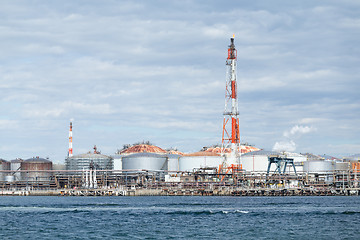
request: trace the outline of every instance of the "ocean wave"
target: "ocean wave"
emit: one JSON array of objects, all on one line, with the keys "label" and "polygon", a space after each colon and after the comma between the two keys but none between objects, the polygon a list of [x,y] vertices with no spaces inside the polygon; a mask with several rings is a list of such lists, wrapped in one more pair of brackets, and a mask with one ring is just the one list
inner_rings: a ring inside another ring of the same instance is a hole
[{"label": "ocean wave", "polygon": [[87,204],[78,204],[75,206],[87,206],[92,207],[90,206],[99,207],[105,207],[109,206],[112,207],[117,206],[121,207],[128,206],[128,204],[111,203],[89,203]]},{"label": "ocean wave", "polygon": [[293,214],[297,216],[302,216],[321,215],[319,216],[326,215],[355,215],[360,214],[360,211],[345,210],[343,211],[332,210],[318,211],[317,210],[313,211],[309,210],[311,211],[306,211],[294,212]]},{"label": "ocean wave", "polygon": [[222,206],[226,204],[218,203],[171,203],[169,204],[158,204],[155,206],[167,206],[165,207],[172,206]]},{"label": "ocean wave", "polygon": [[332,211],[320,212],[316,212],[316,214],[321,215],[351,215],[360,214],[360,211],[353,211],[348,210],[344,211]]},{"label": "ocean wave", "polygon": [[101,207],[97,208],[87,207],[71,207],[73,206],[65,207],[47,207],[27,206],[9,206],[7,207],[2,207],[0,208],[0,212],[21,212],[28,213],[26,212],[33,213],[38,213],[42,214],[46,213],[50,213],[71,212],[75,212],[73,213],[82,212],[103,211],[114,211],[119,209],[120,208],[115,208]]},{"label": "ocean wave", "polygon": [[245,214],[249,213],[249,211],[239,210],[187,210],[180,210],[182,211],[177,211],[167,212],[164,214],[171,215],[205,215],[222,214]]}]

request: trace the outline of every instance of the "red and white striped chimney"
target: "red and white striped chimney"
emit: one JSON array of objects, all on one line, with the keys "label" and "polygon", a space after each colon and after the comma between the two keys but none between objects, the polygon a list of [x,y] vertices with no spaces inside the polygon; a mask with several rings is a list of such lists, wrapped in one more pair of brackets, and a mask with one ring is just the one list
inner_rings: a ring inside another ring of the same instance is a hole
[{"label": "red and white striped chimney", "polygon": [[71,157],[73,156],[73,152],[72,141],[72,122],[70,122],[69,137],[69,149],[68,156]]}]

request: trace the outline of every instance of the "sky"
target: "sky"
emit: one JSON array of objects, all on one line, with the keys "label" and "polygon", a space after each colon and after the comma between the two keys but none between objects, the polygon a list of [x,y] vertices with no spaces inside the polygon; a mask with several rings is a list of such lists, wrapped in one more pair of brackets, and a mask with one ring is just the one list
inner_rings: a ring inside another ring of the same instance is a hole
[{"label": "sky", "polygon": [[54,163],[63,163],[68,153],[68,136],[69,122],[73,120],[73,142],[74,154],[89,152],[95,144],[103,154],[112,155],[125,144],[149,141],[162,148],[175,148],[184,152],[196,152],[203,147],[221,143],[223,115],[225,102],[226,60],[230,37],[235,33],[235,45],[238,53],[237,74],[241,141],[265,150],[285,150],[302,153],[326,154],[339,157],[360,153],[360,67],[360,0],[324,1],[295,0],[249,1],[182,0],[126,1],[107,0],[103,1],[62,1],[10,0],[1,2],[0,19],[0,158],[11,160],[16,158],[49,157]]}]

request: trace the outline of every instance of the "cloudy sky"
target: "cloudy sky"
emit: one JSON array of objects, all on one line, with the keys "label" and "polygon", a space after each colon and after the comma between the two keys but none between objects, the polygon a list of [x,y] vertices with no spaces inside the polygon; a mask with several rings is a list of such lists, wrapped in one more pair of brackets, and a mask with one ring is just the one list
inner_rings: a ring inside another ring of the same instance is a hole
[{"label": "cloudy sky", "polygon": [[360,0],[296,1],[209,1],[182,0],[176,1],[22,1],[1,1],[0,19],[0,157],[9,160],[19,157],[26,159],[35,156],[48,157],[55,162],[63,162],[67,155],[69,121],[73,118],[74,154],[87,152],[96,144],[103,154],[112,154],[125,144],[148,140],[163,148],[175,147],[184,152],[198,151],[203,147],[221,142],[224,103],[227,48],[231,36],[235,33],[235,44],[238,51],[238,81],[241,139],[260,148],[271,150],[289,150],[301,153],[329,154],[340,157],[360,153],[360,46]]}]

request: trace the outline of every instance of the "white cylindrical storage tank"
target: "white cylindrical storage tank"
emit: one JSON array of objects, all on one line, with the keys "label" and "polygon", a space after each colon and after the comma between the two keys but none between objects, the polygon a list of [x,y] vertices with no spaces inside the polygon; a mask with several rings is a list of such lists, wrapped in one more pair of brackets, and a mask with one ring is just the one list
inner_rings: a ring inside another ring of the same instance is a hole
[{"label": "white cylindrical storage tank", "polygon": [[[0,160],[0,170],[10,170],[10,163],[8,161],[1,159]],[[4,172],[0,172],[0,181],[4,181],[5,176],[9,174],[10,173]]]},{"label": "white cylindrical storage tank", "polygon": [[289,152],[285,152],[284,155],[288,158],[294,159],[293,160],[295,164],[298,163],[302,163],[306,161],[307,161],[307,157],[304,155],[297,153]]},{"label": "white cylindrical storage tank", "polygon": [[319,160],[315,160],[313,161],[305,161],[304,164],[304,172],[311,173],[328,174],[332,173],[335,169],[335,162],[333,161]]},{"label": "white cylindrical storage tank", "polygon": [[179,159],[181,156],[182,155],[172,154],[167,154],[168,160],[168,171],[179,171]]},{"label": "white cylindrical storage tank", "polygon": [[22,180],[31,181],[48,181],[53,173],[49,172],[52,170],[52,163],[50,160],[42,158],[36,157],[25,160],[21,164],[21,168],[24,172],[23,171],[21,175]]},{"label": "white cylindrical storage tank", "polygon": [[5,181],[8,182],[14,182],[15,180],[15,176],[13,175],[9,175],[5,176]]},{"label": "white cylindrical storage tank", "polygon": [[125,156],[122,157],[122,169],[125,170],[167,170],[168,168],[168,159],[166,155],[153,153],[143,152],[141,153],[136,153]]},{"label": "white cylindrical storage tank", "polygon": [[[296,170],[297,173],[302,173],[303,171],[303,165],[306,160],[307,162],[307,157],[304,155],[297,153],[289,152],[285,152],[284,155],[288,158],[293,159],[293,160]],[[293,166],[289,164],[287,166],[286,173],[293,173]]]},{"label": "white cylindrical storage tank", "polygon": [[[267,172],[269,160],[268,161],[268,156],[273,155],[277,155],[280,153],[275,152],[260,150],[261,151],[257,151],[251,152],[241,155],[241,159],[242,169],[243,169],[248,172]],[[276,170],[276,168],[275,164],[272,164],[270,171],[272,172]]]},{"label": "white cylindrical storage tank", "polygon": [[65,164],[57,163],[53,163],[53,170],[61,170],[59,171],[63,170],[66,170],[66,165]]},{"label": "white cylindrical storage tank", "polygon": [[122,170],[122,155],[117,154],[113,156],[112,155],[113,160],[113,164],[114,168],[112,169],[117,170]]},{"label": "white cylindrical storage tank", "polygon": [[21,167],[21,163],[24,161],[21,159],[15,159],[10,161],[10,169],[15,178],[15,181],[19,181],[23,180],[21,178],[21,171],[20,173]]},{"label": "white cylindrical storage tank", "polygon": [[194,169],[203,168],[218,168],[223,162],[224,158],[217,153],[209,152],[196,152],[198,153],[186,154],[185,154],[179,158],[179,171],[188,171],[192,172]]},{"label": "white cylindrical storage tank", "polygon": [[335,170],[338,171],[349,171],[351,167],[350,164],[350,162],[335,162]]},{"label": "white cylindrical storage tank", "polygon": [[112,170],[113,168],[113,159],[109,156],[98,153],[98,152],[94,153],[88,152],[90,153],[76,155],[71,157],[66,158],[66,169],[69,170],[81,170],[85,169],[85,170],[89,169],[93,166],[94,167],[98,170]]}]

